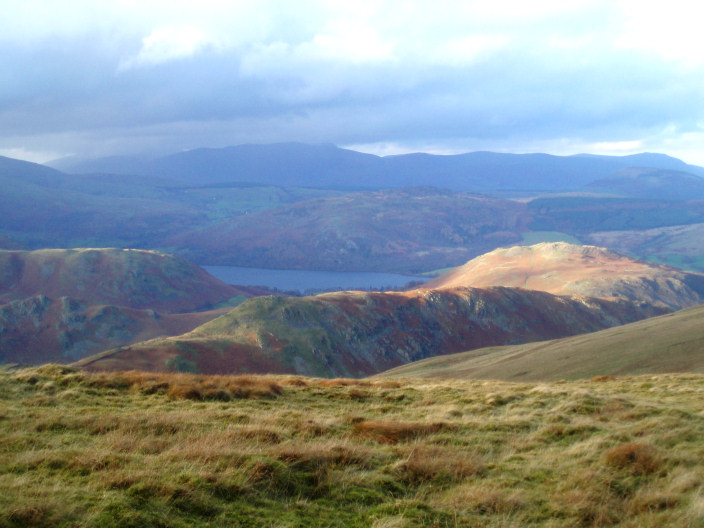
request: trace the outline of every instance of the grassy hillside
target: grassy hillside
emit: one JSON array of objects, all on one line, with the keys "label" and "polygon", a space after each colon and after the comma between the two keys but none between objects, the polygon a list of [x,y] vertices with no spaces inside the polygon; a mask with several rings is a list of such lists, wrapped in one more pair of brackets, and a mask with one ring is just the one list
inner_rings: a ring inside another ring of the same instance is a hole
[{"label": "grassy hillside", "polygon": [[0,304],[37,295],[44,295],[51,298],[69,297],[91,304],[110,304],[142,309],[152,309],[168,312],[185,312],[210,307],[235,296],[252,294],[247,290],[226,284],[212,276],[199,267],[181,258],[152,251],[106,248],[82,248],[78,249],[47,249],[31,251],[14,251],[0,250]]},{"label": "grassy hillside", "polygon": [[612,375],[681,372],[704,372],[704,305],[598,332],[561,339],[513,346],[485,348],[443,357],[432,358],[396,368],[381,375],[392,377],[436,377],[449,378],[500,379],[516,381],[574,379],[587,378],[598,375]]},{"label": "grassy hillside", "polygon": [[199,267],[181,258],[150,251],[113,249],[45,249],[32,251],[14,251],[0,250],[0,363],[39,364],[49,362],[69,362],[115,347],[162,336],[182,334],[220,315],[222,311],[204,311],[260,293],[256,289],[231,286],[216,279]]},{"label": "grassy hillside", "polygon": [[213,377],[133,373],[96,375],[48,365],[38,369],[0,373],[0,524],[3,528],[36,526],[115,527],[187,526],[298,527],[561,527],[598,526],[687,528],[704,525],[704,419],[701,412],[702,376],[655,376],[575,382],[521,384],[456,381],[323,380],[289,377]]},{"label": "grassy hillside", "polygon": [[359,377],[372,374],[422,358],[491,345],[518,343],[589,332],[663,313],[664,309],[622,300],[613,301],[582,297],[557,297],[544,292],[498,287],[485,289],[463,288],[440,290],[415,290],[407,292],[341,292],[301,298],[262,297],[246,301],[228,313],[184,335],[140,343],[82,361],[81,365],[97,370],[122,370],[134,368],[155,371],[173,370],[172,364],[187,365],[189,370],[206,373],[293,373],[328,377],[337,376]]},{"label": "grassy hillside", "polygon": [[383,191],[350,193],[340,196],[319,198],[249,215],[238,216],[221,223],[170,237],[164,244],[185,249],[181,252],[195,262],[290,269],[327,269],[332,270],[418,272],[457,264],[495,247],[520,241],[519,233],[528,219],[525,204],[471,193],[460,193],[430,188],[407,188]]},{"label": "grassy hillside", "polygon": [[704,272],[704,223],[690,224],[642,230],[601,231],[592,233],[584,238],[588,241],[596,245],[608,247],[625,254],[637,255],[647,260],[685,269]]},{"label": "grassy hillside", "polygon": [[91,305],[66,297],[53,299],[39,295],[0,305],[0,364],[13,363],[36,365],[48,362],[67,363],[116,347],[168,335],[178,335],[191,330],[221,315],[224,310],[218,310],[178,314],[164,314],[147,309],[140,309],[111,305]]},{"label": "grassy hillside", "polygon": [[500,248],[472,260],[428,282],[425,286],[429,288],[507,286],[538,290],[560,295],[573,294],[607,298],[612,297],[643,301],[673,309],[679,309],[704,303],[704,274],[687,272],[669,267],[636,260],[599,247],[568,244],[563,241],[508,248]]},{"label": "grassy hillside", "polygon": [[686,172],[648,168],[632,168],[621,170],[604,178],[591,182],[583,188],[588,191],[638,198],[680,200],[704,200],[704,178]]}]

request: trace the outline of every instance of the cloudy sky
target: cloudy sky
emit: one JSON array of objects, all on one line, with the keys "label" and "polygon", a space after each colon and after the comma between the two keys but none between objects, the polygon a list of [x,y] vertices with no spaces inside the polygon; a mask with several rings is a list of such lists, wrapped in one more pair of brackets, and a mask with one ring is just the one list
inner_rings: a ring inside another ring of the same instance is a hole
[{"label": "cloudy sky", "polygon": [[24,0],[4,3],[0,27],[0,154],[39,162],[68,155],[91,157],[117,154],[168,153],[197,147],[285,141],[327,142],[379,154],[418,151],[449,153],[482,150],[567,154],[579,152],[623,154],[642,151],[664,152],[704,166],[704,16],[690,0],[647,1],[537,0],[331,1],[105,0]]}]

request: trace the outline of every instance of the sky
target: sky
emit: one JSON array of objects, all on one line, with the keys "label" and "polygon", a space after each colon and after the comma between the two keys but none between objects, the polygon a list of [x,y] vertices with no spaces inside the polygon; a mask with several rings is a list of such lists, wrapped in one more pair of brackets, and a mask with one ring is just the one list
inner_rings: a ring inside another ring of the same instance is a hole
[{"label": "sky", "polygon": [[305,0],[287,1],[75,0],[0,0],[0,155],[41,162],[66,156],[157,155],[195,148],[289,141],[329,143],[379,155],[421,151],[443,154],[474,151],[622,154],[647,151],[664,153],[704,166],[704,8],[689,0],[650,1],[646,0],[511,0],[357,1]]}]

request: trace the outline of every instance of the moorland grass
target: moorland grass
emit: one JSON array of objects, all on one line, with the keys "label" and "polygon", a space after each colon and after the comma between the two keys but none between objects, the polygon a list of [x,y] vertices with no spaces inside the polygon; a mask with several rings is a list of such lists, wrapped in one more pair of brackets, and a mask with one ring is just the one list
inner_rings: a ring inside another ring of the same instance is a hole
[{"label": "moorland grass", "polygon": [[704,375],[667,375],[534,384],[446,380],[324,380],[287,376],[208,376],[130,372],[96,375],[57,365],[0,372],[0,527],[39,526],[248,526],[461,527],[566,526],[683,527],[704,526]]}]

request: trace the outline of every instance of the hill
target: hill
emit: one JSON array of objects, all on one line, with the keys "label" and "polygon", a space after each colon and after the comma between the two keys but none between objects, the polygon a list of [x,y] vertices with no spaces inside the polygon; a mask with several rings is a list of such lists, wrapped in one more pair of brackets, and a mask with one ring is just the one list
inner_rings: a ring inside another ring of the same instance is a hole
[{"label": "hill", "polygon": [[666,309],[624,300],[604,300],[582,297],[561,297],[542,292],[508,288],[457,288],[444,290],[416,290],[400,293],[343,292],[300,298],[262,297],[246,301],[228,313],[182,336],[139,343],[82,360],[79,365],[92,370],[122,370],[135,368],[149,371],[184,370],[207,373],[291,373],[321,376],[365,376],[425,357],[492,345],[517,343],[589,332],[663,313]]},{"label": "hill", "polygon": [[70,175],[36,164],[0,157],[0,213],[3,219],[0,229],[0,242],[5,249],[60,247],[122,247],[152,249],[164,248],[164,239],[168,236],[213,224],[228,218],[311,198],[340,193],[319,190],[276,187],[234,183],[210,186],[197,186],[144,176],[101,174]]},{"label": "hill", "polygon": [[640,230],[630,230],[602,231],[591,233],[583,238],[591,243],[602,246],[606,246],[625,254],[637,255],[648,260],[684,269],[699,271],[704,271],[704,222],[687,225],[679,225]]},{"label": "hill", "polygon": [[417,272],[453,265],[501,245],[518,242],[528,218],[525,204],[471,193],[460,193],[432,188],[409,188],[391,190],[350,193],[340,196],[318,198],[234,218],[200,229],[169,237],[164,243],[168,246],[183,248],[181,253],[191,260],[202,263],[290,269],[324,269],[331,270]]},{"label": "hill", "polygon": [[704,524],[702,487],[704,483],[704,424],[700,405],[704,379],[701,375],[665,375],[594,381],[529,384],[495,382],[402,380],[326,380],[292,377],[158,375],[142,373],[93,374],[55,365],[0,373],[0,526],[107,526],[232,526],[427,527],[586,526],[691,528]]},{"label": "hill", "polygon": [[425,287],[436,288],[506,286],[545,291],[558,295],[571,294],[605,298],[615,297],[643,301],[673,309],[679,309],[704,303],[704,274],[682,271],[674,268],[636,260],[596,246],[583,246],[561,242],[498,249],[474,259],[427,283]]},{"label": "hill", "polygon": [[68,362],[118,346],[166,335],[176,335],[190,330],[220,315],[223,310],[192,313],[182,313],[213,308],[221,304],[234,304],[261,292],[255,289],[230,286],[216,279],[200,268],[180,258],[151,251],[111,249],[53,249],[30,251],[14,251],[0,250],[0,363],[38,364],[49,361]]},{"label": "hill", "polygon": [[[269,183],[209,182],[194,176],[176,180],[165,173],[159,176],[94,173],[101,168],[93,165],[90,174],[66,174],[39,165],[0,157],[0,216],[0,245],[6,249],[60,247],[113,247],[154,249],[195,259],[198,263],[279,268],[421,272],[457,265],[488,250],[516,243],[525,235],[530,240],[543,240],[542,232],[556,233],[560,239],[575,239],[607,245],[593,238],[604,232],[650,230],[704,223],[704,201],[691,199],[692,192],[679,193],[687,200],[662,200],[659,191],[654,198],[586,196],[582,185],[614,174],[631,165],[647,167],[633,171],[698,172],[693,168],[666,156],[646,155],[618,158],[579,156],[565,158],[543,155],[511,155],[480,153],[452,156],[414,155],[380,158],[331,147],[291,145],[232,147],[235,158],[246,151],[269,167],[273,181],[284,181],[287,174],[299,174],[301,187],[280,187]],[[628,253],[704,271],[704,253],[687,245],[674,249],[662,246],[662,236],[647,247],[636,246]],[[319,171],[320,180],[342,188],[347,171],[356,172],[353,188],[431,183],[461,190],[455,191],[407,187],[364,193],[310,187],[314,171]],[[511,196],[542,195],[519,201],[472,196],[462,188]],[[367,167],[370,162],[390,167],[388,181]],[[129,166],[129,160],[111,159],[103,170]],[[241,167],[227,160],[231,152],[215,149],[226,167]],[[558,190],[581,191],[582,195],[543,195]],[[256,180],[259,169],[249,168],[242,179]],[[197,174],[210,175],[211,169],[203,165]],[[334,222],[327,226],[321,215],[330,215]],[[213,152],[199,154],[205,161]],[[684,175],[695,183],[698,176]],[[559,186],[570,181],[570,190]],[[310,181],[302,174],[310,169]],[[558,184],[544,183],[552,177]],[[247,239],[245,229],[255,234]]]},{"label": "hill", "polygon": [[92,305],[67,297],[52,299],[42,295],[38,295],[0,305],[0,364],[13,364],[36,365],[48,362],[67,363],[119,346],[168,335],[177,335],[189,331],[222,314],[223,310],[178,314],[163,314],[150,309],[138,309],[113,305]]},{"label": "hill", "polygon": [[584,189],[591,192],[599,192],[639,198],[674,200],[704,200],[704,178],[685,172],[680,171],[646,168],[628,168],[619,171],[605,178],[598,179],[586,185]]},{"label": "hill", "polygon": [[4,303],[38,295],[43,295],[51,298],[68,297],[90,304],[110,304],[142,309],[146,308],[172,313],[193,311],[210,307],[239,295],[251,296],[254,291],[226,284],[210,275],[203,269],[181,258],[152,251],[108,248],[98,249],[85,248],[81,249],[52,249],[29,251],[16,251],[0,250],[0,302]]},{"label": "hill", "polygon": [[518,381],[577,379],[601,375],[627,375],[678,372],[704,372],[704,306],[698,306],[673,313],[589,334],[548,341],[513,346],[484,348],[437,358],[433,358],[402,366],[384,373],[382,377],[434,377],[468,379],[498,379]]},{"label": "hill", "polygon": [[65,160],[57,166],[72,172],[107,172],[120,171],[179,180],[198,185],[234,181],[283,186],[303,186],[350,189],[372,189],[432,185],[456,190],[482,192],[499,190],[554,191],[572,190],[624,168],[635,166],[684,171],[704,176],[704,169],[664,155],[646,153],[622,157],[586,155],[560,157],[546,154],[510,154],[487,152],[475,152],[453,155],[412,154],[381,157],[340,148],[330,144],[310,145],[298,143],[277,143],[279,144],[243,145],[220,148],[201,148],[145,161],[113,157],[102,160]]}]

